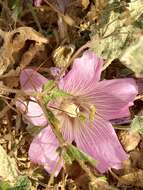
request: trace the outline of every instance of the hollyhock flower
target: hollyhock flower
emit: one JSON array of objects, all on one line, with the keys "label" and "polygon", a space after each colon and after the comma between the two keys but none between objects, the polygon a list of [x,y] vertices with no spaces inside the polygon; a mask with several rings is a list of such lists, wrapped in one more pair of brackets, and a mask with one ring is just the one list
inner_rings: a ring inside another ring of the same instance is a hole
[{"label": "hollyhock flower", "polygon": [[[61,127],[60,129],[65,140],[70,143],[75,142],[78,148],[98,161],[97,162],[96,168],[102,173],[111,168],[119,169],[122,165],[122,162],[127,159],[127,155],[123,149],[110,122],[110,120],[129,116],[129,106],[133,105],[134,99],[138,93],[136,85],[133,79],[122,79],[106,80],[100,81],[101,72],[103,64],[103,60],[90,51],[86,51],[82,57],[75,59],[72,69],[59,81],[59,88],[69,93],[71,96],[59,98],[57,100],[51,101],[48,105],[60,122]],[[31,101],[27,102],[25,101],[18,101],[17,106],[24,114],[24,115],[27,120],[35,125],[42,126],[46,126],[34,139],[30,146],[29,153],[29,157],[34,162],[43,165],[46,170],[50,173],[56,168],[55,176],[58,174],[62,166],[63,162],[62,162],[56,167],[59,157],[57,150],[59,143],[51,129],[45,116],[41,108],[36,101]],[[20,82],[23,90],[26,92],[42,91],[42,87],[48,80],[38,73],[31,69],[26,69],[21,72],[20,78]],[[84,118],[79,117],[81,113]],[[58,109],[54,109],[55,106]]]}]

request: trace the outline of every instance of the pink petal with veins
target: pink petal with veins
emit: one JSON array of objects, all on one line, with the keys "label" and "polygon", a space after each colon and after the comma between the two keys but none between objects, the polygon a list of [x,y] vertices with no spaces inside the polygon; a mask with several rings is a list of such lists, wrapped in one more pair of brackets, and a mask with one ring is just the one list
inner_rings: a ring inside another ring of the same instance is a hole
[{"label": "pink petal with veins", "polygon": [[97,115],[96,116],[95,120],[92,126],[91,122],[89,122],[84,123],[76,122],[75,121],[75,126],[76,126],[74,131],[75,141],[78,147],[83,151],[91,156],[96,160],[97,160],[97,164],[96,168],[102,173],[106,172],[108,169],[113,168],[119,169],[122,165],[122,162],[128,158],[127,155],[123,149],[112,126],[110,123]]},{"label": "pink petal with veins", "polygon": [[32,92],[36,91],[41,92],[44,84],[46,84],[48,81],[48,79],[44,77],[40,74],[32,69],[25,69],[21,72],[20,77],[20,82],[22,89],[26,92]]},{"label": "pink petal with veins", "polygon": [[71,93],[75,95],[82,95],[82,93],[88,92],[90,88],[94,88],[97,84],[97,83],[100,79],[101,71],[103,63],[103,60],[95,55],[94,53],[90,51],[86,51],[83,55],[82,57],[75,59],[74,63],[72,68],[60,82],[59,85],[60,88]]},{"label": "pink petal with veins", "polygon": [[83,96],[88,98],[90,102],[92,102],[93,105],[95,105],[97,113],[101,115],[102,115],[102,117],[108,120],[120,118],[124,117],[128,117],[130,115],[129,108],[129,107],[133,105],[133,101],[134,101],[137,94],[138,94],[138,90],[135,81],[132,79],[115,79],[113,80],[104,80],[98,83],[98,84],[95,89],[91,89],[88,93],[84,94]]},{"label": "pink petal with veins", "polygon": [[[44,166],[44,167],[48,173],[51,173],[55,171],[55,176],[57,176],[60,171],[63,164],[63,160],[59,158],[59,153],[57,150],[59,147],[59,143],[54,134],[51,128],[51,126],[48,126],[39,133],[34,139],[30,146],[29,152],[29,156],[32,162],[37,163]],[[71,123],[68,117],[62,117],[60,118],[61,124],[62,126],[61,131],[63,135],[64,139],[70,143],[73,141],[73,128]],[[59,160],[61,161],[59,163]]]}]

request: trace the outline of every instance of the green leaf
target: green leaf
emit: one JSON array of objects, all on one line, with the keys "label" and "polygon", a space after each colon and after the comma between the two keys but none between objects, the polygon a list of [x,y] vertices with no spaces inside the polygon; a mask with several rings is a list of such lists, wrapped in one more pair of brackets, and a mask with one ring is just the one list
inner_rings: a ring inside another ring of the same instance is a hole
[{"label": "green leaf", "polygon": [[138,133],[143,134],[143,116],[135,116],[135,117],[132,122],[131,125],[130,131],[133,132],[140,132]]},{"label": "green leaf", "polygon": [[9,157],[6,152],[3,148],[4,147],[0,146],[0,175],[3,180],[6,180],[12,182],[16,179],[18,175],[18,171],[15,160]]},{"label": "green leaf", "polygon": [[66,164],[71,165],[74,160],[75,159],[71,158],[71,157],[66,151],[63,155],[63,158]]},{"label": "green leaf", "polygon": [[9,189],[12,190],[30,190],[31,188],[31,182],[28,178],[27,176],[19,176],[13,188]]},{"label": "green leaf", "polygon": [[5,181],[1,181],[0,184],[0,190],[7,190],[11,188],[9,187],[11,187],[9,183]]},{"label": "green leaf", "polygon": [[67,153],[70,157],[72,160],[82,160],[82,161],[90,163],[93,167],[94,166],[96,165],[96,160],[93,159],[93,158],[82,151],[78,149],[78,148],[71,144],[69,145],[68,145],[67,149]]},{"label": "green leaf", "polygon": [[55,86],[55,84],[54,80],[49,80],[45,85],[44,83],[43,89],[44,93],[46,90],[46,92],[50,92]]},{"label": "green leaf", "polygon": [[48,119],[51,124],[55,126],[55,125],[59,125],[59,120],[58,120],[50,109],[47,109],[47,111]]},{"label": "green leaf", "polygon": [[53,98],[61,97],[65,97],[70,95],[70,94],[62,90],[58,89],[56,91],[55,89],[52,93]]},{"label": "green leaf", "polygon": [[0,190],[30,190],[31,188],[31,182],[28,178],[27,176],[19,176],[16,181],[14,185],[13,186],[9,184],[9,183],[5,181],[1,181],[0,184]]},{"label": "green leaf", "polygon": [[44,95],[44,103],[46,104],[51,100],[55,99],[59,97],[64,97],[69,95],[70,94],[60,89],[58,89],[56,85],[54,80],[49,80],[43,87],[43,92],[47,92],[47,95]]},{"label": "green leaf", "polygon": [[53,100],[59,97],[64,97],[69,96],[69,93],[68,93],[64,91],[59,89],[54,89],[56,90],[52,90],[50,94],[45,96],[44,97],[44,103],[46,104],[51,100]]},{"label": "green leaf", "polygon": [[128,4],[129,16],[124,14],[128,12],[119,13],[114,11],[110,11],[110,15],[108,23],[100,28],[99,32],[94,35],[92,35],[91,42],[91,46],[90,48],[94,51],[100,56],[101,56],[108,61],[107,62],[104,66],[104,70],[115,58],[118,58],[122,56],[123,52],[129,45],[133,44],[136,38],[138,38],[139,33],[138,30],[140,29],[135,27],[134,22],[142,15],[143,11],[143,1],[141,0],[131,0]]},{"label": "green leaf", "polygon": [[121,57],[120,56],[124,48],[126,48],[129,42],[130,42],[133,40],[133,36],[134,30],[132,26],[133,25],[130,25],[124,26],[124,20],[120,20],[120,15],[119,13],[111,12],[110,18],[109,21],[106,26],[102,30],[107,32],[105,32],[103,37],[99,37],[96,33],[96,35],[92,37],[91,42],[91,49],[97,53],[100,56],[107,60],[106,68],[115,58]]}]

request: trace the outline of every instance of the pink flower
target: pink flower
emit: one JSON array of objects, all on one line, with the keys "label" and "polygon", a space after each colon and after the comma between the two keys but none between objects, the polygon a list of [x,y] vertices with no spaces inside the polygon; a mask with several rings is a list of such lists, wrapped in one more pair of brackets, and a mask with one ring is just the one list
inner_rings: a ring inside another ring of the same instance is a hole
[{"label": "pink flower", "polygon": [[[127,155],[124,151],[109,120],[130,116],[129,106],[133,105],[134,99],[138,93],[136,85],[133,79],[122,79],[106,80],[100,81],[101,71],[103,63],[102,59],[98,57],[93,53],[87,50],[82,57],[75,59],[73,66],[66,76],[59,81],[59,88],[71,94],[71,96],[64,98],[59,98],[54,102],[50,102],[49,106],[53,105],[59,109],[51,109],[61,123],[61,131],[65,140],[69,142],[76,142],[77,147],[98,161],[96,168],[102,173],[111,168],[119,169],[122,165],[122,162],[127,159]],[[52,131],[50,126],[48,126],[48,122],[40,106],[35,102],[31,101],[27,103],[18,101],[17,105],[23,113],[25,110],[25,118],[35,125],[46,126],[34,139],[30,146],[29,152],[29,156],[32,161],[45,166],[43,167],[50,173],[53,171],[59,159],[58,151],[56,151],[59,145],[58,141]],[[41,91],[43,86],[48,80],[38,73],[31,69],[26,69],[22,71],[20,78],[21,86],[25,92]],[[63,162],[58,167],[55,175],[58,174],[62,166]],[[85,118],[83,119],[79,118],[80,113],[84,114]]]},{"label": "pink flower", "polygon": [[43,1],[44,0],[33,0],[33,2],[34,6],[38,6],[36,7],[40,6]]}]

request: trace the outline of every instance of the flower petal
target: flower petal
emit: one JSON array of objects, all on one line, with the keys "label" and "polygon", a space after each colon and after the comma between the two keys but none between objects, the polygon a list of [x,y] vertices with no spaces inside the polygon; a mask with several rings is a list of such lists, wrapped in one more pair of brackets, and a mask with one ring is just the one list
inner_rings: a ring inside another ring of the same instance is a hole
[{"label": "flower petal", "polygon": [[[58,155],[57,148],[59,147],[59,143],[54,134],[52,131],[50,126],[48,126],[39,133],[37,137],[36,136],[30,146],[29,152],[29,156],[32,161],[39,164],[44,165],[44,167],[48,173],[52,173],[56,166],[58,165],[57,170],[56,168],[55,176],[57,176],[63,164],[63,160],[58,164],[60,158],[59,157],[59,153]],[[61,129],[64,139],[70,143],[72,142],[73,138],[73,129],[70,120],[69,121],[67,116],[67,118],[61,117]]]},{"label": "flower petal", "polygon": [[39,91],[39,92],[42,91],[42,88],[44,84],[48,82],[48,79],[44,77],[40,74],[32,69],[25,69],[21,72],[20,77],[20,83],[22,88],[25,92],[28,91],[28,92]]},{"label": "flower petal", "polygon": [[29,156],[31,160],[35,163],[37,163],[41,165],[44,165],[44,167],[48,173],[52,173],[57,165],[57,168],[55,171],[55,176],[57,176],[62,166],[63,162],[59,163],[59,165],[58,166],[57,164],[59,160],[59,155],[57,151],[57,149],[59,146],[58,140],[56,138],[50,126],[49,126],[45,128],[34,138],[34,139],[30,146],[29,152]]},{"label": "flower petal", "polygon": [[102,173],[106,171],[111,168],[115,168],[117,169],[121,168],[122,164],[123,161],[127,159],[127,156],[118,140],[118,139],[114,130],[111,124],[107,121],[98,116],[97,115],[93,125],[92,126],[91,122],[83,123],[82,124],[78,121],[77,120],[75,124],[74,133],[75,141],[78,147],[86,153],[93,157],[94,159],[98,161],[97,164],[96,168]]},{"label": "flower petal", "polygon": [[[30,101],[25,101],[19,98],[16,103],[17,109],[18,107],[23,114],[24,112],[24,117],[30,122],[34,125],[40,126],[44,126],[47,125],[47,120],[41,108],[34,98],[32,96]],[[42,91],[43,84],[47,83],[48,79],[47,79],[37,72],[32,69],[26,69],[22,71],[20,77],[20,83],[22,88],[25,92]]]},{"label": "flower petal", "polygon": [[116,79],[112,80],[106,80],[99,82],[97,86],[94,90],[95,91],[90,91],[85,95],[84,96],[86,97],[95,105],[97,113],[101,115],[104,118],[108,120],[120,118],[124,117],[128,117],[130,114],[129,110],[129,106],[133,105],[133,102],[135,98],[138,93],[137,86],[134,80],[132,79]]},{"label": "flower petal", "polygon": [[70,143],[72,142],[74,138],[73,135],[73,126],[71,121],[67,115],[65,115],[62,117],[63,116],[59,117],[60,116],[57,117],[60,122],[61,126],[61,131],[63,135],[64,139]]},{"label": "flower petal", "polygon": [[78,95],[82,94],[83,91],[88,91],[89,88],[93,88],[100,79],[101,70],[103,63],[102,59],[96,56],[93,52],[89,51],[85,51],[82,57],[75,59],[74,63],[72,68],[64,78],[60,80],[59,87],[62,88],[64,90],[74,94]]},{"label": "flower petal", "polygon": [[16,102],[16,106],[21,112],[22,113],[23,113],[24,118],[30,122],[34,125],[39,126],[46,126],[48,122],[45,115],[44,114],[42,109],[38,103],[36,102],[34,98],[30,98],[33,100],[31,101],[29,101],[27,102],[20,99],[19,98]]}]

